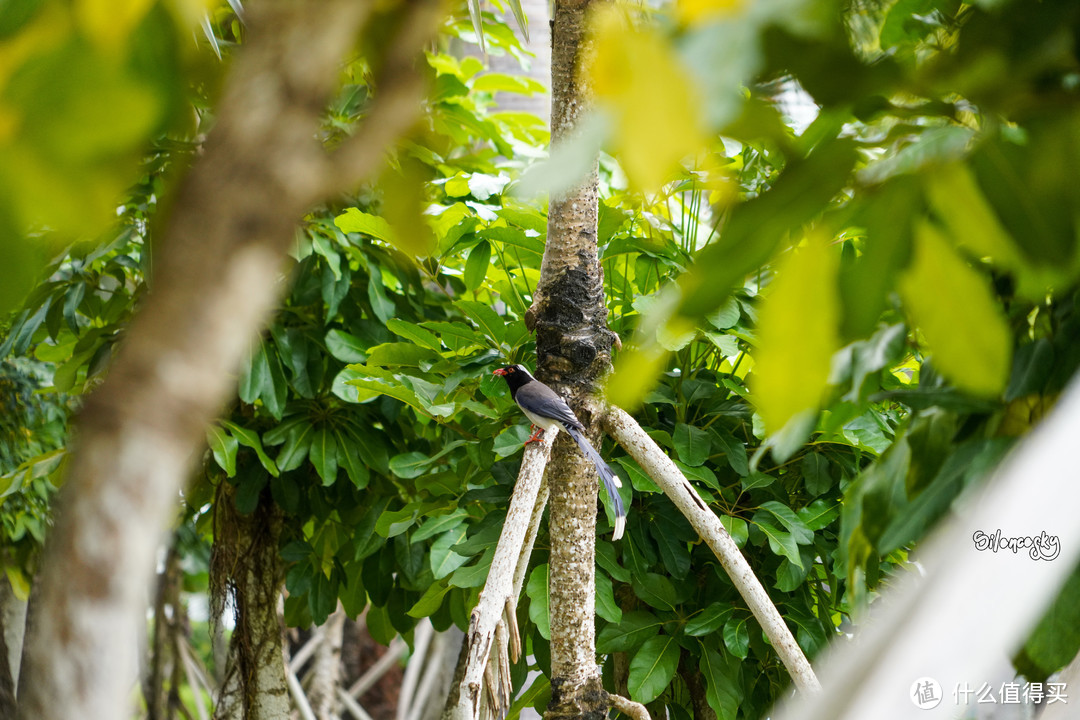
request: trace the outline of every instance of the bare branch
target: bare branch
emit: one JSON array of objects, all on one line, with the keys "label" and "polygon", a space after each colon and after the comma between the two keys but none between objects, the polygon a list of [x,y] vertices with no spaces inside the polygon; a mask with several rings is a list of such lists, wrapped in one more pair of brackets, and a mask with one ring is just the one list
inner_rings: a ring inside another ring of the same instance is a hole
[{"label": "bare branch", "polygon": [[[470,626],[466,638],[466,667],[461,683],[456,690],[459,694],[451,713],[453,720],[476,720],[479,715],[485,675],[496,630],[508,599],[516,600],[515,587],[524,545],[532,527],[534,511],[544,472],[558,430],[547,430],[540,442],[532,443],[526,448],[518,478],[484,589],[470,619]],[[497,685],[492,677],[489,681],[493,693],[497,693]]]},{"label": "bare branch", "polygon": [[405,655],[408,649],[407,643],[399,637],[395,637],[384,654],[359,678],[348,689],[347,694],[353,698],[359,698],[379,680],[387,672],[396,665],[399,659]]},{"label": "bare branch", "polygon": [[354,698],[342,689],[338,688],[338,696],[344,707],[356,720],[372,720],[372,718]]},{"label": "bare branch", "polygon": [[636,720],[651,720],[650,716],[645,706],[640,703],[631,700],[620,695],[613,694],[609,694],[609,702],[612,708],[616,709],[621,713]]},{"label": "bare branch", "polygon": [[603,418],[605,429],[638,463],[650,478],[663,490],[712,550],[759,622],[797,687],[805,693],[818,693],[821,688],[812,668],[762,585],[717,516],[704,503],[675,464],[644,431],[630,415],[618,408],[612,406]]}]

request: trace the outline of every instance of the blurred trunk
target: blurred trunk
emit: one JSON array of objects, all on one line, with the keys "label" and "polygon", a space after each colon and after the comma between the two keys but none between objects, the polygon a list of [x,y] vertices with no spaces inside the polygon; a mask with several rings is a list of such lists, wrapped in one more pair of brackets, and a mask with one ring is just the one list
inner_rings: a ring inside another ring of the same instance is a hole
[{"label": "blurred trunk", "polygon": [[[245,41],[235,54],[203,150],[169,202],[169,216],[159,235],[150,289],[125,335],[107,377],[83,406],[35,592],[33,615],[18,707],[21,720],[113,720],[130,715],[131,686],[136,680],[140,628],[145,625],[146,588],[152,583],[156,547],[173,520],[180,489],[205,441],[205,428],[236,388],[235,373],[279,298],[281,272],[295,239],[295,228],[309,208],[364,181],[383,164],[383,151],[410,127],[421,106],[423,81],[412,62],[442,16],[438,4],[424,0],[380,7],[404,16],[393,37],[385,38],[378,93],[357,132],[328,153],[320,141],[324,109],[339,84],[341,66],[376,4],[347,0],[265,0],[249,7]],[[258,617],[264,626],[253,626],[259,654],[274,643],[276,618]]]}]

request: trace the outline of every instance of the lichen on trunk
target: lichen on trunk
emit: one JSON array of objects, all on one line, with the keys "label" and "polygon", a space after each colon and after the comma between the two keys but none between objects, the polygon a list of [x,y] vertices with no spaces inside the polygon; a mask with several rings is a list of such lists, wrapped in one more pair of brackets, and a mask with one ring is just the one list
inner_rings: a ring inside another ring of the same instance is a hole
[{"label": "lichen on trunk", "polygon": [[231,639],[225,677],[214,716],[215,720],[283,720],[289,717],[290,707],[282,644],[282,628],[277,609],[283,575],[278,546],[283,521],[281,512],[265,489],[256,508],[250,515],[241,515],[235,508],[235,489],[223,481],[215,505],[215,541],[211,564],[212,609],[215,622],[220,622],[227,600],[235,610],[235,626]]}]

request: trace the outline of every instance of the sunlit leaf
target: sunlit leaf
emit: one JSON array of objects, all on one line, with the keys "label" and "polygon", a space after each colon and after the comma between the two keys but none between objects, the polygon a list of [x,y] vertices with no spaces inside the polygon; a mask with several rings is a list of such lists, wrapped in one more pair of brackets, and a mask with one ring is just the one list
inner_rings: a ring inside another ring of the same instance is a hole
[{"label": "sunlit leaf", "polygon": [[927,222],[921,222],[916,229],[915,253],[911,267],[901,277],[899,287],[907,312],[921,331],[933,355],[935,367],[957,387],[979,396],[997,395],[1003,390],[1009,378],[1012,344],[1008,326],[997,305],[988,281],[959,257],[936,227]]},{"label": "sunlit leaf", "polygon": [[620,9],[605,9],[595,15],[591,26],[596,45],[596,56],[586,70],[599,103],[613,115],[615,150],[632,184],[645,191],[655,190],[672,176],[682,158],[697,151],[705,141],[701,104],[688,74],[671,47],[656,30],[630,27]]},{"label": "sunlit leaf", "polygon": [[777,269],[777,277],[764,301],[760,316],[759,339],[760,346],[755,356],[754,387],[757,406],[769,432],[780,431],[796,414],[808,409],[816,409],[826,393],[832,355],[838,348],[839,303],[836,287],[838,255],[819,238],[812,237],[806,247],[784,259]]}]

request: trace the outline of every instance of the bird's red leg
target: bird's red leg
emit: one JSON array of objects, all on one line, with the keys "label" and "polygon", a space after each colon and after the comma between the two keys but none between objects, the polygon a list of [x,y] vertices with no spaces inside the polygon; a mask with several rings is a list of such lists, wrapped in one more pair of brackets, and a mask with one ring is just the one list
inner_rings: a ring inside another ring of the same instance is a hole
[{"label": "bird's red leg", "polygon": [[534,425],[530,427],[532,427],[533,431],[532,435],[526,440],[524,444],[527,445],[533,442],[541,441],[541,437],[540,437],[543,432],[543,428],[538,427]]}]

